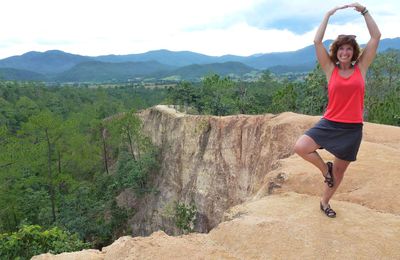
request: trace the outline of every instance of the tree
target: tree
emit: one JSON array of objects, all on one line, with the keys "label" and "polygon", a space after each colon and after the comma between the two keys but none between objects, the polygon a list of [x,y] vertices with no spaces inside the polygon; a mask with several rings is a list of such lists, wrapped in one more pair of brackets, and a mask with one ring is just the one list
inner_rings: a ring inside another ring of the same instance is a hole
[{"label": "tree", "polygon": [[22,130],[20,133],[22,135],[27,135],[31,141],[31,145],[36,146],[44,143],[46,147],[45,154],[36,154],[39,158],[44,155],[46,156],[47,179],[46,181],[49,189],[49,193],[51,202],[52,216],[52,221],[55,222],[56,220],[56,189],[55,191],[56,183],[56,176],[54,172],[53,160],[55,155],[55,145],[59,140],[63,133],[61,126],[61,119],[49,111],[43,111],[38,114],[30,117],[27,123],[23,125]]},{"label": "tree", "polygon": [[4,126],[0,130],[0,144],[2,148],[0,152],[0,231],[14,231],[21,221],[33,222],[38,220],[40,216],[44,217],[44,211],[45,199],[49,198],[41,185],[42,179],[37,174],[42,167],[41,160],[37,155],[43,151],[43,145],[32,145],[24,139],[15,137]]},{"label": "tree", "polygon": [[234,91],[234,98],[236,105],[237,108],[241,114],[252,114],[257,113],[257,105],[255,96],[249,91],[249,87],[247,86],[245,82],[238,82]]},{"label": "tree", "polygon": [[19,222],[19,213],[17,209],[16,200],[15,201],[16,195],[15,190],[9,189],[15,185],[15,180],[18,178],[14,169],[18,159],[17,146],[17,140],[10,134],[8,129],[6,125],[2,125],[0,128],[0,196],[0,231],[7,231],[14,230]]},{"label": "tree", "polygon": [[204,113],[208,114],[221,116],[231,114],[233,114],[238,111],[235,105],[234,97],[234,82],[228,78],[221,78],[218,74],[214,74],[204,78],[201,89],[200,96],[200,113]]},{"label": "tree", "polygon": [[378,54],[370,68],[369,72],[367,75],[366,96],[365,101],[365,119],[372,122],[396,125],[400,125],[400,82],[399,84],[400,76],[400,52],[392,50],[381,54]]},{"label": "tree", "polygon": [[37,104],[31,99],[25,96],[21,96],[18,100],[15,105],[16,113],[16,119],[19,124],[22,124],[23,122],[27,122],[28,118],[38,113],[40,110]]},{"label": "tree", "polygon": [[148,137],[144,136],[142,133],[142,122],[133,109],[131,111],[109,119],[106,122],[110,134],[110,138],[114,138],[119,141],[113,142],[119,146],[117,170],[116,174],[117,182],[116,190],[121,191],[126,188],[133,188],[138,195],[151,191],[151,188],[147,187],[149,177],[152,172],[156,171],[158,165],[157,158],[157,150],[151,143]]},{"label": "tree", "polygon": [[304,84],[299,84],[297,90],[297,102],[296,107],[299,109],[296,111],[304,114],[315,115],[321,115],[324,111],[326,107],[328,101],[327,92],[327,84],[326,77],[319,64],[318,64],[313,71],[308,74],[305,80]]},{"label": "tree", "polygon": [[276,113],[278,113],[288,111],[296,111],[297,106],[296,105],[297,101],[296,84],[294,83],[288,83],[286,86],[276,91],[272,98],[271,112]]},{"label": "tree", "polygon": [[136,114],[134,110],[132,110],[126,113],[125,113],[115,120],[112,120],[117,124],[112,124],[117,127],[115,135],[116,134],[120,135],[121,141],[127,144],[129,152],[131,155],[133,160],[137,161],[138,158],[140,158],[140,152],[142,148],[142,144],[144,137],[141,133],[142,122]]},{"label": "tree", "polygon": [[[98,246],[105,246],[117,233],[126,232],[126,220],[133,213],[128,210],[119,208],[114,199],[125,187],[133,187],[140,194],[152,190],[149,184],[149,175],[156,172],[157,155],[150,142],[139,133],[140,128],[133,117],[127,117],[119,123],[117,119],[120,112],[129,110],[134,107],[144,107],[158,103],[165,97],[165,90],[116,86],[109,88],[100,87],[94,88],[47,87],[42,84],[19,82],[0,82],[0,232],[14,232],[23,224],[37,224],[46,228],[60,226],[78,233],[85,240],[92,241]],[[119,158],[127,158],[129,165],[124,172],[117,173]],[[109,168],[110,174],[104,174],[105,170],[102,166],[105,157]],[[106,154],[102,157],[103,143],[106,148]],[[117,132],[113,132],[117,125],[121,127]],[[111,123],[103,119],[109,116]],[[106,135],[102,135],[104,129],[108,131]],[[134,114],[133,110],[125,115]]]},{"label": "tree", "polygon": [[17,120],[15,114],[15,109],[13,108],[13,104],[9,102],[0,96],[0,126],[5,126],[9,127],[10,130],[15,130],[17,127]]},{"label": "tree", "polygon": [[196,94],[195,88],[193,87],[191,83],[185,81],[183,82],[179,82],[176,86],[168,88],[168,99],[169,97],[171,103],[175,105],[177,105],[183,107],[185,112],[187,112],[190,105],[196,107],[196,105],[198,97]]}]

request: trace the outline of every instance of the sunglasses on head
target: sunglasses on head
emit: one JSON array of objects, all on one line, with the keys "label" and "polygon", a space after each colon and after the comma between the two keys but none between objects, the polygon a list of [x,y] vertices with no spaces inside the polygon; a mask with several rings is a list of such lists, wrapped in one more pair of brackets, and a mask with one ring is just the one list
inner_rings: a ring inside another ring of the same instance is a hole
[{"label": "sunglasses on head", "polygon": [[348,35],[342,34],[337,37],[339,38],[346,38],[355,39],[356,37],[356,35]]}]

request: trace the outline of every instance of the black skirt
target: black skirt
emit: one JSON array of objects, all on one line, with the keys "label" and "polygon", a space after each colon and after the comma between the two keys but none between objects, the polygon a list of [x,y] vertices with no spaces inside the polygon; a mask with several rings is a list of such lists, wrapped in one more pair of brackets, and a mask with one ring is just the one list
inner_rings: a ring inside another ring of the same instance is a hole
[{"label": "black skirt", "polygon": [[361,141],[362,137],[362,133],[363,123],[344,123],[331,121],[323,118],[313,127],[304,133],[310,137],[319,145],[321,149],[325,149],[341,160],[350,161],[355,161],[357,156]]}]

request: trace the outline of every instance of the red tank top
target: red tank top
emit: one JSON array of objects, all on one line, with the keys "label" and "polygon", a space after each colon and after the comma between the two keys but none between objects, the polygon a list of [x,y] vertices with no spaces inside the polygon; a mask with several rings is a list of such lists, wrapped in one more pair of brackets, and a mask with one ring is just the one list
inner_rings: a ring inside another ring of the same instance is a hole
[{"label": "red tank top", "polygon": [[325,113],[323,117],[329,120],[338,122],[349,123],[363,123],[364,94],[365,90],[365,83],[358,66],[355,64],[353,74],[347,78],[342,77],[339,73],[338,67],[335,67],[332,73],[328,86],[328,105]]}]

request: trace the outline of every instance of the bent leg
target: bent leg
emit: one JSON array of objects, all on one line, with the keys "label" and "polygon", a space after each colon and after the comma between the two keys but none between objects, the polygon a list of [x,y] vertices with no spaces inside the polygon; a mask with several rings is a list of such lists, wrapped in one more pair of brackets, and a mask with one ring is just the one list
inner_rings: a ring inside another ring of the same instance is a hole
[{"label": "bent leg", "polygon": [[340,160],[342,159],[335,158],[333,166],[334,184],[334,185],[331,189],[327,186],[325,186],[322,198],[322,202],[325,207],[327,205],[339,186],[342,180],[343,180],[344,174],[348,167],[350,163],[350,161]]},{"label": "bent leg", "polygon": [[316,150],[320,148],[320,146],[310,137],[306,135],[302,135],[297,141],[294,147],[294,151],[300,156],[307,161],[311,163],[317,167],[321,172],[324,176],[327,173],[328,169],[327,165],[316,151]]}]

